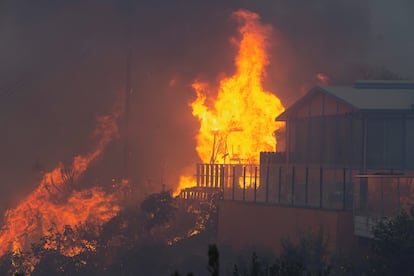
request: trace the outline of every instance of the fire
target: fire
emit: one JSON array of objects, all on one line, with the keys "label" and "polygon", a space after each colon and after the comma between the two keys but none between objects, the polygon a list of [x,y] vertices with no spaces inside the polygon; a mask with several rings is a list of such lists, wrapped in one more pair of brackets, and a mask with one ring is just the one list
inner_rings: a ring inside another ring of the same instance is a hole
[{"label": "fire", "polygon": [[326,75],[322,73],[317,73],[316,76],[316,78],[321,85],[328,85],[329,83],[329,77]]},{"label": "fire", "polygon": [[[209,83],[195,81],[192,86],[196,93],[196,98],[191,104],[193,116],[197,117],[200,122],[200,128],[196,138],[197,143],[196,150],[203,163],[248,164],[258,163],[261,151],[276,151],[274,132],[283,126],[282,122],[277,124],[274,119],[277,115],[283,112],[284,108],[280,100],[273,94],[265,90],[262,86],[262,80],[265,75],[265,68],[269,63],[267,51],[268,45],[267,40],[271,31],[271,27],[260,23],[260,16],[247,10],[239,10],[233,14],[242,24],[239,29],[240,39],[237,43],[238,53],[235,59],[235,72],[232,76],[220,79],[218,91],[211,91]],[[194,182],[188,183],[188,177],[181,179],[186,181],[180,182],[179,188],[194,186]]]},{"label": "fire", "polygon": [[[73,227],[86,222],[101,225],[116,215],[120,209],[116,202],[115,196],[106,194],[99,188],[82,189],[76,186],[76,182],[87,169],[89,165],[99,157],[108,143],[118,135],[117,121],[122,112],[122,108],[117,107],[111,115],[99,117],[97,127],[93,133],[99,140],[93,149],[88,154],[75,156],[70,167],[66,169],[61,163],[52,171],[45,173],[37,188],[25,198],[13,209],[6,211],[4,218],[4,225],[0,232],[0,257],[9,251],[16,252],[26,249],[41,237],[50,234],[49,230],[53,228],[61,233],[67,225]],[[70,256],[74,255],[79,251],[75,248],[68,248],[60,253]]]},{"label": "fire", "polygon": [[174,194],[174,195],[178,195],[181,190],[186,188],[189,187],[194,186],[195,178],[191,176],[180,176],[179,182],[179,186]]}]

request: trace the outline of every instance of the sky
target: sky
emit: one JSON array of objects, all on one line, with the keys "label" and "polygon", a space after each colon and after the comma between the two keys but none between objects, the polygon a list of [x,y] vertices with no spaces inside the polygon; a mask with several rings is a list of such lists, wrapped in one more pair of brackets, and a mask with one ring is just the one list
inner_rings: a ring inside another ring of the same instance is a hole
[{"label": "sky", "polygon": [[[40,166],[50,171],[60,161],[68,164],[74,155],[86,152],[93,141],[90,136],[96,116],[109,112],[114,101],[125,89],[127,51],[129,42],[133,49],[131,79],[132,90],[129,137],[131,176],[144,194],[161,189],[161,181],[173,188],[183,170],[199,161],[194,149],[197,120],[192,117],[188,104],[195,96],[191,84],[196,78],[216,82],[219,76],[230,75],[234,69],[233,61],[236,51],[230,40],[237,35],[237,23],[231,16],[232,12],[241,8],[258,13],[264,23],[273,27],[269,50],[270,62],[264,82],[265,88],[279,96],[286,107],[317,83],[316,74],[323,73],[328,76],[332,85],[348,85],[373,68],[385,68],[405,78],[414,78],[414,38],[412,34],[414,2],[410,0],[315,0],[266,0],[192,1],[164,0],[142,1],[113,0],[35,1],[5,0],[0,2],[0,126],[1,130],[0,143],[0,209],[12,206],[25,194],[35,187],[40,176],[36,169]],[[120,139],[111,145],[101,160],[93,166],[83,181],[85,185],[108,182],[111,178],[122,176],[123,145]]]}]

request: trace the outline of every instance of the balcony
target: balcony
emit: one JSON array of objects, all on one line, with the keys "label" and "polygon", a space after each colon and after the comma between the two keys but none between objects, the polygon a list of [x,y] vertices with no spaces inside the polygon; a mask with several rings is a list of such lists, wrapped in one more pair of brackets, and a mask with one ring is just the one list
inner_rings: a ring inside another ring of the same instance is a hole
[{"label": "balcony", "polygon": [[368,174],[364,175],[355,175],[354,192],[354,232],[356,236],[373,238],[372,228],[380,219],[393,217],[399,214],[402,210],[414,205],[414,175],[392,174]]}]

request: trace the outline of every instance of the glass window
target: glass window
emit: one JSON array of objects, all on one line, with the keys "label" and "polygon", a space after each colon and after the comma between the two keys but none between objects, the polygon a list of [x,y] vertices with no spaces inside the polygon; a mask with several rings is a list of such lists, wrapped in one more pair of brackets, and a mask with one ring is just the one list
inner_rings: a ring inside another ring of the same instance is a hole
[{"label": "glass window", "polygon": [[373,169],[382,169],[387,170],[396,169],[398,170],[402,168],[403,144],[402,146],[403,123],[402,118],[395,118],[377,119],[375,118],[368,121],[367,132],[367,167]]},{"label": "glass window", "polygon": [[306,161],[307,146],[308,140],[308,128],[307,123],[308,119],[299,119],[295,121],[295,134],[294,161],[300,163],[305,163]]},{"label": "glass window", "polygon": [[371,169],[381,169],[383,165],[384,159],[384,121],[380,119],[369,119],[367,125],[367,142],[366,140],[367,148],[367,167]]},{"label": "glass window", "polygon": [[321,129],[323,121],[322,117],[315,117],[310,119],[310,146],[308,149],[308,158],[309,162],[314,164],[319,163],[320,163],[321,159]]},{"label": "glass window", "polygon": [[403,123],[402,118],[400,119],[386,119],[384,122],[384,141],[385,145],[384,164],[385,168],[396,169],[402,169],[402,154],[403,144],[402,146],[403,141],[402,137],[403,131],[402,132]]}]

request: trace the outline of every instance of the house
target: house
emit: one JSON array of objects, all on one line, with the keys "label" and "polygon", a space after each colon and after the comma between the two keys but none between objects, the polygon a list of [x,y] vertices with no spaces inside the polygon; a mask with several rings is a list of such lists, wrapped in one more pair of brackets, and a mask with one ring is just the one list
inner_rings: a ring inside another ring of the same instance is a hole
[{"label": "house", "polygon": [[[334,250],[350,246],[361,238],[372,238],[371,227],[379,217],[396,215],[401,209],[414,204],[414,82],[402,81],[357,81],[352,86],[334,87],[314,87],[275,119],[286,122],[284,142],[285,152],[263,152],[260,157],[260,185],[255,186],[253,203],[248,201],[243,190],[243,198],[226,198],[220,204],[218,238],[240,246],[257,245],[269,246],[277,252],[280,248],[280,239],[300,231],[322,227],[330,238],[330,248]],[[224,196],[228,193],[224,187]]]},{"label": "house", "polygon": [[322,166],[329,166],[353,168],[365,173],[372,171],[380,171],[392,173],[414,170],[414,82],[397,81],[358,81],[351,87],[316,87],[276,118],[277,121],[285,121],[287,125],[287,164],[316,164]]}]

